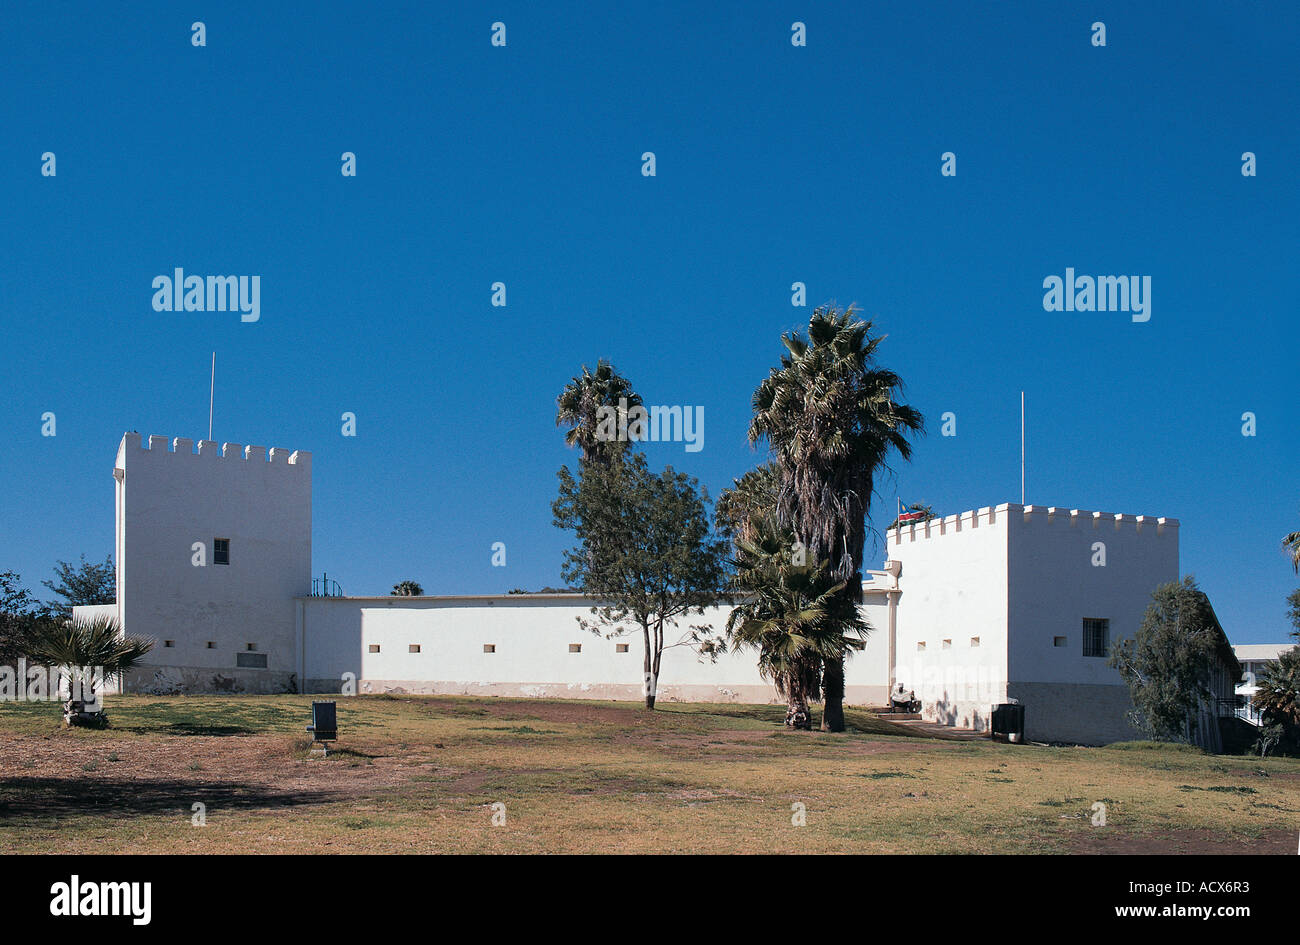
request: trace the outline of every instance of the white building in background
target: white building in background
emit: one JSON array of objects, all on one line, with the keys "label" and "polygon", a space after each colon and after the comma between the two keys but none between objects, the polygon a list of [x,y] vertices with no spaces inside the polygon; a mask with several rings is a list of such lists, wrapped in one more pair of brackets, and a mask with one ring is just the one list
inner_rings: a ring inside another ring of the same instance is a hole
[{"label": "white building in background", "polygon": [[1236,694],[1242,697],[1244,703],[1238,711],[1238,716],[1256,725],[1261,725],[1260,715],[1254,704],[1254,697],[1258,689],[1255,682],[1257,676],[1266,664],[1276,660],[1284,653],[1293,649],[1296,644],[1248,644],[1234,646],[1233,650],[1242,667],[1242,680],[1235,690]]},{"label": "white building in background", "polygon": [[[576,594],[421,597],[312,596],[310,453],[287,450],[193,441],[127,433],[119,446],[116,463],[118,600],[113,606],[127,633],[157,640],[146,664],[127,677],[126,691],[340,692],[346,680],[355,680],[356,691],[630,699],[642,697],[642,641],[637,631],[610,640],[581,629],[576,618],[590,616],[591,601]],[[1136,630],[1156,585],[1179,579],[1177,520],[1003,503],[889,531],[888,561],[864,583],[864,614],[874,631],[846,668],[846,698],[851,705],[882,705],[898,683],[917,691],[925,718],[984,731],[994,705],[1016,699],[1025,705],[1027,739],[1095,743],[1136,737],[1123,714],[1131,707],[1118,673],[1105,664],[1110,645]],[[712,663],[684,645],[665,649],[657,697],[659,701],[779,702],[773,688],[759,677],[753,652],[727,653]],[[720,606],[680,625],[708,624],[720,635],[729,609]]]}]

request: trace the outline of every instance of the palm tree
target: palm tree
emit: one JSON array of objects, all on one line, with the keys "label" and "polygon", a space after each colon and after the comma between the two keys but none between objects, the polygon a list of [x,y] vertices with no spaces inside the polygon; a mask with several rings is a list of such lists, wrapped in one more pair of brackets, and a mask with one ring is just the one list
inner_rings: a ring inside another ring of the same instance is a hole
[{"label": "palm tree", "polygon": [[[904,507],[904,513],[922,513],[922,517],[917,519],[912,519],[912,521],[924,522],[934,519],[936,516],[931,505],[919,503],[914,503]],[[886,531],[899,527],[901,515],[895,517],[895,519],[890,525],[886,527]]]},{"label": "palm tree", "polygon": [[600,408],[642,407],[642,398],[632,390],[629,380],[620,375],[608,361],[600,359],[593,373],[583,364],[581,375],[572,378],[557,399],[556,426],[567,425],[571,428],[566,432],[566,445],[580,447],[584,461],[607,465],[613,455],[621,453],[626,447],[626,442],[607,439],[598,433]]},{"label": "palm tree", "polygon": [[410,580],[404,580],[393,586],[390,596],[422,596],[424,592],[423,588],[418,582]]},{"label": "palm tree", "polygon": [[1300,648],[1293,648],[1280,654],[1277,659],[1264,664],[1254,680],[1257,690],[1252,699],[1267,722],[1280,724],[1289,732],[1300,732]]},{"label": "palm tree", "polygon": [[[111,679],[138,665],[155,644],[152,640],[125,636],[117,619],[105,614],[93,618],[77,617],[66,620],[50,620],[41,622],[28,649],[29,657],[35,662],[58,668],[60,676],[68,678],[70,698],[64,702],[65,725],[104,725],[107,716],[100,705],[96,687],[101,680]],[[98,706],[88,710],[87,705]]]},{"label": "palm tree", "polygon": [[[906,460],[912,454],[907,435],[923,430],[923,417],[913,408],[897,401],[902,382],[894,372],[875,366],[875,352],[885,336],[872,334],[872,324],[856,319],[856,306],[838,311],[833,304],[817,308],[810,319],[807,342],[792,332],[781,337],[787,352],[753,395],[754,417],[748,434],[751,442],[767,439],[780,475],[776,512],[783,523],[788,524],[813,558],[829,560],[832,576],[846,583],[842,593],[855,604],[860,603],[866,521],[877,473],[886,468],[891,450]],[[826,661],[822,681],[824,705],[822,729],[843,731],[843,661]]]},{"label": "palm tree", "polygon": [[808,730],[812,728],[809,700],[816,695],[822,663],[843,660],[852,649],[860,649],[869,628],[855,604],[843,594],[846,582],[830,579],[826,563],[793,563],[789,550],[789,532],[767,516],[753,521],[753,538],[738,540],[738,569],[735,583],[742,597],[727,619],[726,629],[734,652],[746,647],[757,650],[761,677],[773,682],[779,694],[787,700],[786,726]]},{"label": "palm tree", "polygon": [[1293,566],[1297,573],[1300,573],[1300,531],[1287,534],[1282,540],[1282,544],[1285,551],[1290,555]]},{"label": "palm tree", "polygon": [[779,484],[779,472],[773,463],[765,463],[745,473],[740,479],[733,479],[733,486],[722,490],[719,494],[715,506],[715,519],[719,533],[735,542],[752,540],[755,536],[755,521],[762,516],[770,514],[775,506]]}]

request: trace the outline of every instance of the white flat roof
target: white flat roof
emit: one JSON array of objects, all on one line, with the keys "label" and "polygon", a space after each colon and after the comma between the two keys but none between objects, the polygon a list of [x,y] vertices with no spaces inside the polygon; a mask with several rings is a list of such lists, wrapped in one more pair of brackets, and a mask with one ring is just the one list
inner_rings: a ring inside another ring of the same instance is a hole
[{"label": "white flat roof", "polygon": [[1283,644],[1258,644],[1238,645],[1232,646],[1237,659],[1242,661],[1251,660],[1275,660],[1284,652],[1293,648],[1296,644],[1285,643]]}]

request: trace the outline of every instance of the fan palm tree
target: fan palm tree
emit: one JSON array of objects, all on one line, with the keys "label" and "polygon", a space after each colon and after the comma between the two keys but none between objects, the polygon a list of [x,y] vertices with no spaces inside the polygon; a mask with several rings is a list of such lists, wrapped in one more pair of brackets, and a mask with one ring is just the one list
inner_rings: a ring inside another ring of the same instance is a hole
[{"label": "fan palm tree", "polygon": [[60,676],[68,679],[70,698],[64,702],[65,723],[69,725],[102,725],[107,720],[95,688],[100,681],[116,677],[138,665],[155,644],[152,640],[124,636],[120,624],[113,616],[101,615],[92,618],[76,617],[66,620],[43,621],[38,627],[28,648],[29,657],[35,662],[58,668]]},{"label": "fan palm tree", "polygon": [[[807,342],[793,332],[782,336],[787,352],[753,395],[754,417],[748,434],[751,442],[767,439],[780,477],[776,510],[783,524],[788,524],[813,558],[829,561],[832,576],[846,583],[841,593],[855,604],[860,603],[866,520],[877,474],[886,468],[891,451],[909,459],[912,451],[907,436],[923,430],[923,418],[917,410],[898,401],[902,381],[894,372],[875,366],[875,352],[885,336],[872,334],[872,323],[858,320],[856,306],[838,311],[833,304],[817,308],[810,319]],[[823,730],[843,731],[843,661],[828,660],[822,670]]]},{"label": "fan palm tree", "polygon": [[1255,705],[1268,722],[1281,724],[1289,732],[1300,732],[1300,648],[1293,648],[1280,654],[1276,660],[1265,663],[1256,676],[1255,683],[1257,690],[1252,698]]},{"label": "fan palm tree", "polygon": [[422,596],[424,592],[422,585],[415,581],[409,580],[404,580],[393,586],[390,596]]},{"label": "fan palm tree", "polygon": [[1297,573],[1300,573],[1300,531],[1287,534],[1282,540],[1282,544],[1285,551],[1290,555],[1293,566]]},{"label": "fan palm tree", "polygon": [[[921,522],[933,520],[936,516],[931,505],[920,503],[908,504],[904,509],[904,513],[911,513],[920,512],[924,517],[912,520]],[[886,531],[897,528],[900,523],[901,515],[895,517],[895,519],[890,525],[886,527]]]},{"label": "fan palm tree", "polygon": [[626,449],[626,442],[602,438],[598,433],[600,407],[613,408],[642,406],[642,398],[632,390],[630,382],[619,374],[609,362],[600,359],[594,372],[583,365],[581,375],[572,378],[557,399],[556,426],[567,425],[566,445],[580,447],[584,461],[607,465],[612,457]]},{"label": "fan palm tree", "polygon": [[779,474],[774,464],[764,463],[744,474],[741,478],[733,480],[733,486],[722,490],[719,494],[715,506],[715,519],[719,533],[735,542],[743,540],[750,541],[755,537],[755,521],[762,516],[771,514],[775,506],[779,484]]},{"label": "fan palm tree", "polygon": [[854,602],[844,595],[845,582],[829,578],[827,563],[793,563],[788,547],[789,531],[767,516],[753,521],[753,538],[738,540],[738,570],[734,581],[742,597],[728,617],[726,628],[734,652],[746,647],[757,650],[760,675],[773,683],[787,703],[785,725],[798,729],[812,728],[809,700],[816,695],[821,667],[826,662],[841,662],[852,649],[860,649],[869,628]]}]

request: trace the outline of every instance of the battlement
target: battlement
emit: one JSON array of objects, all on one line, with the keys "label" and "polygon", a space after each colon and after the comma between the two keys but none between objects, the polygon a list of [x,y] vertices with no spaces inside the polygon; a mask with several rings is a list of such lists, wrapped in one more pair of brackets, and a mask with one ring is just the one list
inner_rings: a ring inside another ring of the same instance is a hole
[{"label": "battlement", "polygon": [[220,444],[209,440],[200,440],[195,451],[195,442],[188,438],[178,437],[171,439],[158,435],[149,435],[146,440],[140,433],[129,432],[124,435],[119,448],[119,466],[129,460],[133,454],[143,453],[152,457],[161,454],[177,457],[178,461],[186,461],[186,457],[200,462],[219,461],[254,463],[276,466],[293,466],[310,474],[311,452],[299,450],[291,451],[278,447],[269,448],[228,442]]},{"label": "battlement", "polygon": [[993,507],[985,507],[927,521],[907,523],[887,530],[886,539],[896,545],[964,531],[1018,521],[1026,525],[1034,524],[1089,529],[1094,531],[1132,529],[1138,534],[1149,533],[1160,535],[1179,528],[1179,521],[1174,518],[1029,505],[1004,503]]}]

